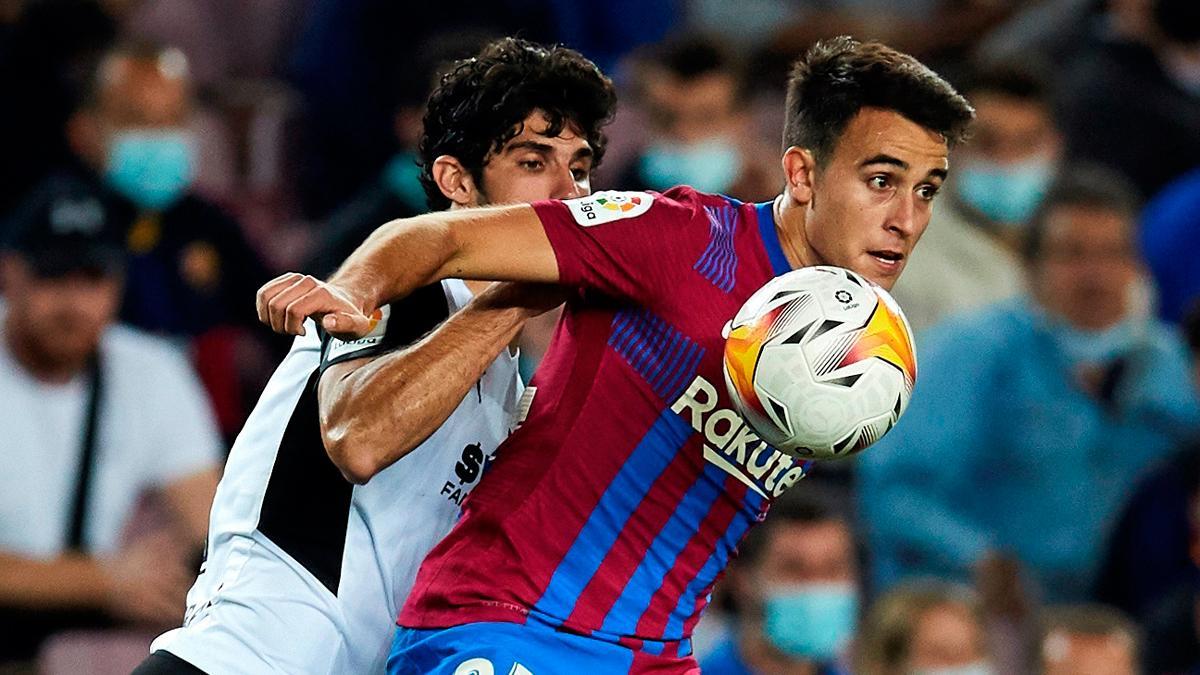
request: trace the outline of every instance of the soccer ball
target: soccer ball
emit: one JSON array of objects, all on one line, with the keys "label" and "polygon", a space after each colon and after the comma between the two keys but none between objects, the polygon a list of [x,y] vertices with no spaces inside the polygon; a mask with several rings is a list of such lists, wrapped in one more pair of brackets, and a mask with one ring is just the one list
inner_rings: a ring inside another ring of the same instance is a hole
[{"label": "soccer ball", "polygon": [[725,328],[724,374],[728,390],[745,420],[760,437],[775,448],[804,459],[825,459],[853,455],[875,442],[894,426],[909,402],[917,371],[911,328],[896,302],[886,291],[852,271],[836,267],[820,266],[793,270],[770,281],[751,296]]}]

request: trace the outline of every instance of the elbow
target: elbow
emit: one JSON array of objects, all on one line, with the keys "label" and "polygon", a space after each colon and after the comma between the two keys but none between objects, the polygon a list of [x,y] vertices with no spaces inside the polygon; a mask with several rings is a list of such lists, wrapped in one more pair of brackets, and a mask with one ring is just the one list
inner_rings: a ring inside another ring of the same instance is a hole
[{"label": "elbow", "polygon": [[358,485],[366,484],[371,478],[384,468],[370,452],[371,444],[357,434],[353,433],[349,424],[334,424],[327,418],[323,417],[321,421],[321,435],[326,452],[331,461],[348,481]]}]

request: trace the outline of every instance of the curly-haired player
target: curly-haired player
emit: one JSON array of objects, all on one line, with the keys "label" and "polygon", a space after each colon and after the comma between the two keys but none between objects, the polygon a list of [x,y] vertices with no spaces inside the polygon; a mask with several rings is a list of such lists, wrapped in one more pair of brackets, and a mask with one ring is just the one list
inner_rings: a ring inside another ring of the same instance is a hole
[{"label": "curly-haired player", "polygon": [[[310,323],[271,380],[233,448],[212,511],[205,564],[189,595],[184,626],[158,637],[138,673],[382,673],[398,609],[403,605],[423,556],[453,525],[465,495],[476,485],[495,448],[507,436],[522,393],[514,356],[505,349],[527,318],[558,303],[557,292],[511,284],[487,285],[449,279],[434,282],[375,312],[368,334],[348,342],[332,339]],[[456,210],[491,204],[580,197],[590,193],[590,173],[604,151],[603,129],[616,105],[612,85],[590,61],[573,51],[504,38],[452,68],[429,99],[421,148],[422,181],[432,208]],[[368,474],[359,468],[368,457],[407,454],[365,484]]]},{"label": "curly-haired player", "polygon": [[294,294],[287,274],[259,290],[259,317],[294,333],[310,315],[338,334],[357,335],[366,327],[366,311],[444,276],[552,282],[583,290],[568,301],[553,343],[530,388],[537,388],[526,421],[503,443],[490,472],[466,502],[460,522],[428,555],[402,612],[389,666],[390,673],[695,673],[689,637],[715,582],[745,532],[765,515],[771,501],[803,476],[808,465],[770,447],[741,423],[722,381],[723,327],[748,297],[772,277],[797,267],[824,263],[849,268],[890,289],[929,221],[933,200],[947,173],[949,146],[962,137],[974,111],[945,81],[911,57],[882,45],[843,38],[818,43],[797,65],[789,82],[782,162],[786,187],[776,200],[753,205],[679,186],[662,194],[605,192],[578,199],[424,216],[383,225],[329,282]]}]

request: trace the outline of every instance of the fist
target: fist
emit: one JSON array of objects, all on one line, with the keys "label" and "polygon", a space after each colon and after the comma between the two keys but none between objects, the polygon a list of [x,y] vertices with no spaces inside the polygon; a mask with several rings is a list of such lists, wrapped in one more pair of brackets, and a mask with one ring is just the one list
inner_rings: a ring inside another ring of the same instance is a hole
[{"label": "fist", "polygon": [[259,320],[268,325],[277,333],[295,335],[305,335],[304,321],[310,317],[333,336],[345,340],[357,339],[367,334],[371,328],[370,319],[361,304],[354,301],[351,294],[346,290],[308,275],[296,273],[286,273],[269,282],[259,289],[256,298],[256,304]]}]

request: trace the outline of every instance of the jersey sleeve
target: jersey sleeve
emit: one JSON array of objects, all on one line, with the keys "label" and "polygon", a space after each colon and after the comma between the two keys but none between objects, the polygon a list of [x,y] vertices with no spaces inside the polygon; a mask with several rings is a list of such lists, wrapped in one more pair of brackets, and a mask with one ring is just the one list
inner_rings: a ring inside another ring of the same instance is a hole
[{"label": "jersey sleeve", "polygon": [[411,345],[433,330],[449,316],[449,303],[441,282],[419,288],[407,296],[379,308],[371,318],[374,324],[368,334],[361,338],[351,341],[342,341],[322,332],[322,353],[320,369],[322,373],[332,365],[354,359],[373,357]]},{"label": "jersey sleeve", "polygon": [[603,191],[580,199],[536,202],[532,205],[542,223],[558,262],[560,284],[596,289],[610,295],[653,305],[655,299],[671,292],[682,275],[693,266],[710,238],[709,222],[702,201],[704,196],[686,186],[663,193]]}]

